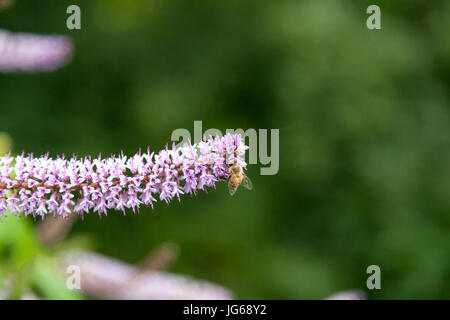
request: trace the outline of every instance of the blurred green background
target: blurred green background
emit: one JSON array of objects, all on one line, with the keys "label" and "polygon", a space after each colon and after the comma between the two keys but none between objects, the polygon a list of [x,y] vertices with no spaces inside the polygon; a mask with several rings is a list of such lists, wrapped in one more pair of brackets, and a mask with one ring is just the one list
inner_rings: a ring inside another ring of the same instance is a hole
[{"label": "blurred green background", "polygon": [[[176,128],[187,128],[193,133],[193,120],[203,120],[203,129],[212,128],[280,128],[280,170],[276,176],[259,176],[260,165],[250,165],[248,173],[255,185],[254,192],[241,191],[231,199],[223,183],[214,191],[170,204],[158,203],[154,211],[145,207],[139,215],[114,213],[100,220],[95,213],[76,223],[68,239],[88,234],[96,251],[136,264],[161,242],[172,241],[180,245],[180,256],[169,270],[222,284],[244,299],[317,299],[347,288],[364,288],[371,299],[450,298],[450,41],[450,1],[390,1],[332,0],[290,1],[246,0],[210,1],[152,0],[132,1],[44,1],[18,0],[13,7],[0,13],[0,28],[16,31],[69,34],[74,39],[75,55],[71,65],[52,73],[0,75],[0,131],[8,133],[13,142],[13,152],[84,154],[134,153],[141,147],[162,148]],[[6,232],[22,225],[20,240],[29,237],[36,223],[30,219],[14,220],[0,224],[0,247],[6,243]],[[368,31],[366,9],[371,3],[381,6],[382,30]],[[66,30],[67,5],[80,5],[82,30]],[[381,266],[381,290],[366,290],[367,266],[374,264]],[[67,298],[64,293],[46,296]]]}]

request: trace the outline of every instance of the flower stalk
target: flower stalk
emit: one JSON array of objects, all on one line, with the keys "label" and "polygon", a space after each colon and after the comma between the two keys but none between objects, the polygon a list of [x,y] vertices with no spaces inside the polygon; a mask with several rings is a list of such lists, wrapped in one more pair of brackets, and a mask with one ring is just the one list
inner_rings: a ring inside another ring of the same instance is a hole
[{"label": "flower stalk", "polygon": [[207,191],[208,187],[215,187],[215,183],[229,178],[229,164],[239,163],[245,169],[244,152],[248,149],[240,135],[228,134],[222,137],[211,138],[193,145],[189,143],[179,148],[165,148],[157,153],[151,152],[149,148],[145,154],[140,152],[130,157],[122,155],[93,159],[89,156],[79,160],[75,155],[70,159],[65,159],[64,155],[53,160],[48,154],[37,158],[32,155],[13,157],[9,154],[0,158],[0,214],[5,215],[8,210],[13,216],[23,212],[25,216],[44,217],[49,214],[65,217],[72,213],[77,213],[82,217],[91,211],[97,212],[100,216],[107,215],[109,210],[117,210],[125,213],[127,208],[137,213],[141,205],[152,206],[158,200],[168,203],[175,197],[180,201],[181,194],[196,195],[199,190]]}]

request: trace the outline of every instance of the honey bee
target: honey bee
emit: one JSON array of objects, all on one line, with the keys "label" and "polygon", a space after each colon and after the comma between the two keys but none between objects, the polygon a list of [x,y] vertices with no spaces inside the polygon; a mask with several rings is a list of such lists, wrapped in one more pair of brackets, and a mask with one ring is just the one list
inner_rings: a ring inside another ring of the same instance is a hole
[{"label": "honey bee", "polygon": [[229,167],[230,177],[228,184],[228,187],[230,195],[233,196],[241,184],[246,188],[250,190],[254,189],[253,188],[253,185],[251,181],[245,174],[241,165],[237,164],[234,164]]}]

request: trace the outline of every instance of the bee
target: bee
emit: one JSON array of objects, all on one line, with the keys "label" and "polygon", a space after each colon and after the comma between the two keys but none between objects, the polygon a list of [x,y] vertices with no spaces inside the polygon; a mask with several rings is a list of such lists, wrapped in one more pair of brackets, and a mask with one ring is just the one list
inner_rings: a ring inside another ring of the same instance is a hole
[{"label": "bee", "polygon": [[242,166],[238,164],[234,164],[229,167],[230,178],[228,183],[228,187],[230,195],[233,196],[241,184],[246,188],[250,190],[252,190],[253,189],[253,185],[251,181],[246,175],[243,170]]}]

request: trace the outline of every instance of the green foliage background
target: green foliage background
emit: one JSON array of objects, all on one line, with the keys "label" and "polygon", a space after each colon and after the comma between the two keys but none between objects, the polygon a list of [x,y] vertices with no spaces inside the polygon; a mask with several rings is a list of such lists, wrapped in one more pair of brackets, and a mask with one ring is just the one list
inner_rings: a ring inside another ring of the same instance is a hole
[{"label": "green foliage background", "polygon": [[[41,33],[63,33],[74,37],[76,55],[70,65],[54,73],[29,75],[0,75],[0,130],[12,136],[14,152],[85,154],[133,153],[149,145],[154,149],[162,148],[175,128],[186,128],[193,132],[193,120],[203,120],[203,128],[280,128],[280,170],[276,176],[259,176],[259,165],[250,166],[248,173],[256,185],[253,192],[242,191],[230,198],[223,183],[214,191],[167,205],[159,203],[154,211],[146,207],[139,215],[114,213],[101,220],[94,213],[76,224],[69,237],[89,234],[97,251],[134,263],[144,258],[148,252],[163,241],[175,241],[180,247],[182,254],[170,270],[223,284],[235,292],[238,298],[303,299],[321,298],[337,291],[352,288],[366,288],[366,267],[374,263],[382,268],[382,290],[368,292],[371,299],[450,298],[450,80],[450,2],[444,1],[279,0],[182,1],[178,0],[42,1],[20,0],[10,9],[0,13],[0,28]],[[82,12],[82,30],[70,31],[65,28],[66,6],[78,3]],[[372,32],[366,28],[366,9],[371,3],[381,6],[382,30]],[[17,224],[26,225],[28,237],[36,224],[31,220],[14,220],[0,226],[0,249],[6,245],[5,233]]]}]

